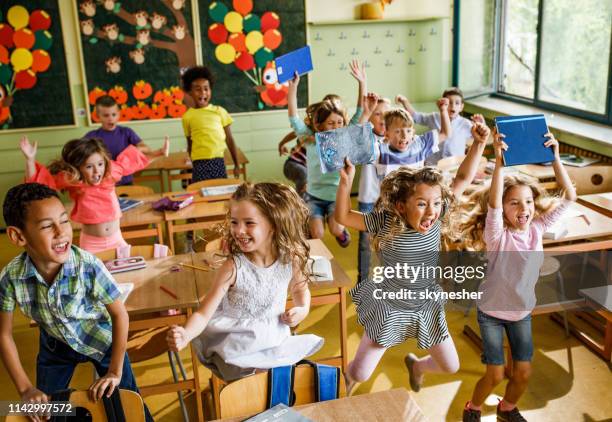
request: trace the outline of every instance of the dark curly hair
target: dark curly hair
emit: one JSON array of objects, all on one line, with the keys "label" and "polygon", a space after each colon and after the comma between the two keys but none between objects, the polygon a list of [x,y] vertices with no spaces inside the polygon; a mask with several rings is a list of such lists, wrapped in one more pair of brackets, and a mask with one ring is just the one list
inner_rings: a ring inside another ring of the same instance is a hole
[{"label": "dark curly hair", "polygon": [[211,71],[207,67],[203,66],[196,66],[188,69],[181,77],[184,91],[188,93],[191,89],[191,86],[194,81],[198,79],[204,79],[208,80],[211,89],[213,88],[215,80],[213,75]]},{"label": "dark curly hair", "polygon": [[45,185],[37,183],[25,183],[12,187],[7,193],[3,203],[3,216],[7,226],[13,226],[24,230],[28,209],[31,202],[45,199],[55,197],[59,200],[59,196],[56,191]]}]

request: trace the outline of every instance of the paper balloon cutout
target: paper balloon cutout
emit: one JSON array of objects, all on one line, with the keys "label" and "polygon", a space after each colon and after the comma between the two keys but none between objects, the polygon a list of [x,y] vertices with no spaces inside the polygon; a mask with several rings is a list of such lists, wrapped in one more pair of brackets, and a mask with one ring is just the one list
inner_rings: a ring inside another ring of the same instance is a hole
[{"label": "paper balloon cutout", "polygon": [[264,47],[257,51],[254,56],[258,67],[265,67],[268,62],[273,60],[274,56],[273,52],[269,49]]},{"label": "paper balloon cutout", "polygon": [[24,70],[16,73],[15,78],[15,84],[16,88],[21,89],[29,89],[36,85],[37,79],[36,74],[31,70]]},{"label": "paper balloon cutout", "polygon": [[282,42],[282,36],[280,32],[275,29],[270,29],[264,33],[263,40],[264,46],[272,50],[276,49]]},{"label": "paper balloon cutout", "polygon": [[10,66],[5,64],[0,64],[0,83],[2,84],[6,84],[10,82],[11,78],[12,78],[13,72]]},{"label": "paper balloon cutout", "polygon": [[249,13],[250,13],[253,7],[253,1],[251,0],[233,0],[233,8],[242,15],[245,16]]},{"label": "paper balloon cutout", "polygon": [[43,50],[36,50],[32,52],[33,62],[31,68],[34,72],[45,72],[49,67],[51,63],[51,59],[50,54]]},{"label": "paper balloon cutout", "polygon": [[245,71],[252,69],[255,67],[255,62],[253,56],[249,54],[246,52],[239,52],[234,62],[235,66],[240,70]]},{"label": "paper balloon cutout", "polygon": [[257,31],[253,31],[247,34],[245,42],[249,53],[253,54],[263,46],[263,36],[261,32]]},{"label": "paper balloon cutout", "polygon": [[222,23],[225,17],[228,12],[228,8],[223,3],[219,2],[212,2],[209,7],[209,15],[214,21],[218,23]]},{"label": "paper balloon cutout", "polygon": [[270,29],[278,29],[278,28],[280,24],[280,19],[278,15],[276,13],[272,12],[265,12],[261,19],[261,31],[265,32],[266,31]]},{"label": "paper balloon cutout", "polygon": [[22,6],[17,5],[11,7],[8,11],[7,16],[7,20],[11,25],[11,26],[17,30],[27,26],[29,21],[29,14],[26,8]]},{"label": "paper balloon cutout", "polygon": [[18,72],[18,71],[28,69],[31,67],[33,60],[32,54],[29,50],[22,48],[16,48],[12,53],[10,59],[11,63],[13,66],[14,70]]},{"label": "paper balloon cutout", "polygon": [[229,64],[233,62],[236,56],[236,51],[232,45],[228,43],[224,43],[217,46],[215,50],[215,55],[218,61],[224,64]]},{"label": "paper balloon cutout", "polygon": [[14,32],[13,28],[9,25],[5,24],[1,23],[3,24],[0,24],[0,45],[1,45],[7,48],[12,48],[14,47],[13,36]]},{"label": "paper balloon cutout", "polygon": [[229,36],[228,42],[234,47],[237,52],[242,52],[247,50],[246,43],[246,36],[242,33],[234,33]]},{"label": "paper balloon cutout", "polygon": [[36,40],[33,48],[38,49],[49,50],[52,45],[53,41],[52,36],[49,32],[45,30],[36,31],[35,36]]},{"label": "paper balloon cutout", "polygon": [[243,17],[238,13],[233,11],[228,13],[227,13],[224,19],[224,23],[229,32],[233,33],[237,33],[242,32],[243,26]]},{"label": "paper balloon cutout", "polygon": [[209,27],[208,32],[208,37],[213,43],[217,45],[226,42],[228,36],[228,32],[224,25],[218,23],[214,23]]},{"label": "paper balloon cutout", "polygon": [[19,48],[31,49],[36,41],[35,35],[30,29],[26,28],[22,28],[14,32],[13,36],[13,40],[16,47]]},{"label": "paper balloon cutout", "polygon": [[34,10],[30,16],[30,29],[33,31],[44,30],[48,30],[51,25],[51,19],[48,13],[43,10]]},{"label": "paper balloon cutout", "polygon": [[4,64],[8,64],[9,62],[9,53],[5,46],[0,45],[0,63]]},{"label": "paper balloon cutout", "polygon": [[253,31],[257,31],[261,30],[261,22],[259,16],[258,16],[254,14],[250,14],[246,16],[245,15],[243,23],[244,30],[247,34]]}]

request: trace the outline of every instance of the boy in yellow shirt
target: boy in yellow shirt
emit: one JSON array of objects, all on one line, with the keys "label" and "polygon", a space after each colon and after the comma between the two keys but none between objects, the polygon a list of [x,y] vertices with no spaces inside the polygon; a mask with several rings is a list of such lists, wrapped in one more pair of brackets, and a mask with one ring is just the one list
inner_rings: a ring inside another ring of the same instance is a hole
[{"label": "boy in yellow shirt", "polygon": [[214,78],[209,69],[203,66],[197,66],[189,69],[182,75],[183,89],[194,99],[195,107],[188,110],[182,117],[182,122],[185,135],[187,139],[187,146],[193,165],[192,182],[216,178],[226,178],[227,174],[224,162],[224,151],[227,146],[234,162],[234,177],[239,178],[239,168],[235,143],[230,127],[233,120],[227,111],[222,107],[211,104],[212,90],[214,83]]}]

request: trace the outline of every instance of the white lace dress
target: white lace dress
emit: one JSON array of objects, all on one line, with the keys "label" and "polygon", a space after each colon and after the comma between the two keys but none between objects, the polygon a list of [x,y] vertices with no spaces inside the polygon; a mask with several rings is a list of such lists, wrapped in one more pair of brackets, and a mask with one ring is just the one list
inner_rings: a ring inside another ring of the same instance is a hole
[{"label": "white lace dress", "polygon": [[218,376],[228,381],[251,374],[257,369],[264,369],[293,364],[319,350],[323,344],[323,339],[313,334],[291,335],[289,326],[281,322],[280,317],[285,310],[288,286],[292,276],[292,264],[283,264],[278,261],[266,268],[257,267],[243,255],[234,256],[236,279],[234,285],[230,288],[202,334],[193,340],[201,362]]}]

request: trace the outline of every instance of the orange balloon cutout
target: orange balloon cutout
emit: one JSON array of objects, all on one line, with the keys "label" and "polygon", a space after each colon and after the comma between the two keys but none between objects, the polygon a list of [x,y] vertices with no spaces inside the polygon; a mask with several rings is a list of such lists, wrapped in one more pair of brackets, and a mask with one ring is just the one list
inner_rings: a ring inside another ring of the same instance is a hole
[{"label": "orange balloon cutout", "polygon": [[0,63],[4,64],[8,64],[10,59],[9,57],[9,53],[6,47],[0,45]]},{"label": "orange balloon cutout", "polygon": [[242,15],[245,16],[251,12],[253,8],[253,4],[252,0],[233,0],[233,8]]},{"label": "orange balloon cutout", "polygon": [[35,35],[31,30],[26,28],[22,28],[14,32],[13,37],[13,41],[16,47],[16,48],[20,48],[31,49],[34,44],[36,40]]},{"label": "orange balloon cutout", "polygon": [[274,29],[269,29],[271,30],[266,31],[263,36],[263,40],[264,46],[272,50],[276,49],[282,42],[282,34],[278,30]]},{"label": "orange balloon cutout", "polygon": [[243,52],[247,50],[246,43],[246,37],[244,33],[234,33],[230,35],[228,40],[229,44],[233,46],[237,52]]},{"label": "orange balloon cutout", "polygon": [[35,72],[45,72],[49,67],[51,63],[51,57],[46,51],[42,50],[36,50],[32,52],[33,61],[31,69]]}]

